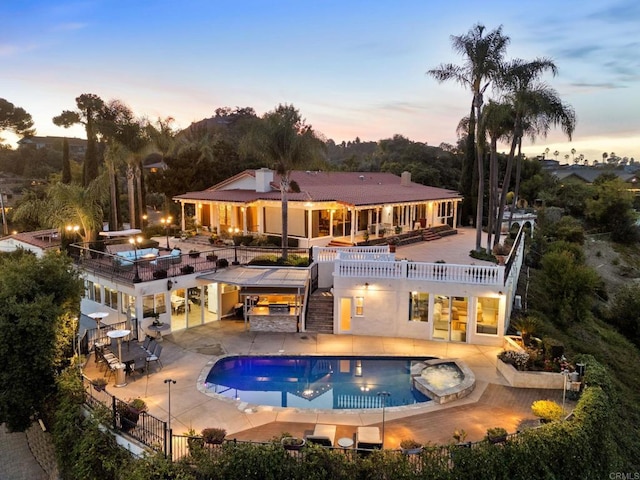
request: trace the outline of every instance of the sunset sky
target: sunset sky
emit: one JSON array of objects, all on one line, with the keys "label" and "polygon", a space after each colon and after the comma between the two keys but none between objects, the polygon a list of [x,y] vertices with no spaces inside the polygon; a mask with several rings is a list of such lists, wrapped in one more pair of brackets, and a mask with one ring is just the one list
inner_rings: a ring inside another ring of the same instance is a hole
[{"label": "sunset sky", "polygon": [[62,129],[50,121],[63,110],[75,108],[75,98],[82,93],[95,93],[105,100],[120,99],[140,117],[174,117],[179,128],[212,115],[217,107],[253,107],[260,116],[281,103],[294,104],[319,133],[338,142],[356,139],[376,141],[397,134],[432,145],[456,142],[456,125],[469,112],[471,94],[458,84],[439,84],[424,73],[442,63],[461,63],[461,58],[451,50],[450,35],[464,34],[478,21],[491,30],[501,25],[511,40],[506,57],[528,59],[543,56],[553,58],[559,70],[558,77],[546,79],[575,110],[578,121],[572,143],[568,143],[558,128],[525,149],[530,155],[559,149],[561,161],[574,148],[591,160],[602,160],[603,151],[640,159],[640,4],[636,1],[493,1],[489,2],[404,0],[392,1],[310,0],[306,1],[262,0],[2,0],[0,10],[3,27],[0,31],[0,96],[31,113],[38,135],[85,136],[82,128]]}]

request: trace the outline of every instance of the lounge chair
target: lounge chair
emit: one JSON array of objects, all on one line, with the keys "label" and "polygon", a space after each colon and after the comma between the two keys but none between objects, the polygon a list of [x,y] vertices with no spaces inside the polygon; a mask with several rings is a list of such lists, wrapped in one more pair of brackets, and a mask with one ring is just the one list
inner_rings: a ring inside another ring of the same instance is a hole
[{"label": "lounge chair", "polygon": [[307,442],[314,443],[324,446],[329,447],[333,447],[337,427],[334,425],[316,424],[314,431],[312,435],[307,435],[306,438]]},{"label": "lounge chair", "polygon": [[370,450],[382,448],[382,440],[379,427],[358,427],[356,434],[356,447],[359,449],[366,449]]}]

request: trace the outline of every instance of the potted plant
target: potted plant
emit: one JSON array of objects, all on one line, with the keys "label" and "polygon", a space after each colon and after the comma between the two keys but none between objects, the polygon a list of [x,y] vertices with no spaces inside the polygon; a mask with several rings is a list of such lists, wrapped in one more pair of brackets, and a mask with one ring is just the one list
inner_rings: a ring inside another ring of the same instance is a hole
[{"label": "potted plant", "polygon": [[185,431],[184,436],[188,437],[187,441],[189,452],[192,456],[200,450],[204,445],[204,441],[202,437],[197,435],[196,431],[191,427],[186,433]]},{"label": "potted plant", "polygon": [[194,272],[194,267],[191,265],[185,265],[180,268],[182,274],[189,274]]},{"label": "potted plant", "polygon": [[102,391],[106,388],[107,382],[104,377],[98,377],[91,382],[92,385],[96,391]]},{"label": "potted plant", "polygon": [[547,400],[539,400],[532,403],[531,409],[533,414],[540,418],[540,423],[547,423],[559,420],[562,416],[563,412],[562,407],[553,401]]},{"label": "potted plant", "polygon": [[388,240],[389,251],[390,253],[394,253],[396,252],[396,248],[398,244],[398,239],[395,237],[393,237]]},{"label": "potted plant", "polygon": [[399,234],[402,233],[402,227],[398,225],[396,226],[395,227],[395,234]]},{"label": "potted plant", "polygon": [[363,240],[365,243],[368,242],[370,237],[369,231],[368,229],[364,231],[363,236]]},{"label": "potted plant", "polygon": [[513,327],[517,331],[519,331],[524,345],[529,347],[531,344],[531,338],[533,334],[537,331],[540,326],[540,321],[534,316],[528,315],[519,318],[513,322]]},{"label": "potted plant", "polygon": [[505,442],[508,434],[504,428],[500,427],[495,427],[487,429],[486,437],[489,442],[494,444],[499,443]]},{"label": "potted plant", "polygon": [[492,252],[495,257],[500,265],[504,265],[505,261],[505,257],[509,254],[509,249],[506,245],[498,243],[498,244],[494,245]]},{"label": "potted plant", "polygon": [[306,443],[305,439],[291,436],[283,436],[281,440],[281,444],[285,450],[300,450]]},{"label": "potted plant", "polygon": [[383,227],[384,228],[379,228],[378,233],[378,237],[380,238],[384,237],[385,233],[386,233],[386,229]]},{"label": "potted plant", "polygon": [[453,437],[457,444],[457,445],[461,445],[468,446],[469,444],[464,442],[467,436],[467,432],[463,429],[455,429],[453,433]]},{"label": "potted plant", "polygon": [[153,318],[152,325],[157,326],[163,325],[161,324],[163,323],[159,321],[160,312],[153,312],[148,315],[152,318]]},{"label": "potted plant", "polygon": [[126,402],[120,402],[117,407],[117,411],[120,419],[120,428],[124,431],[128,431],[135,427],[137,424],[140,414],[148,410],[146,403],[140,397]]},{"label": "potted plant", "polygon": [[210,253],[206,255],[206,257],[207,261],[214,262],[216,262],[218,258],[218,256],[217,255],[213,253]]},{"label": "potted plant", "polygon": [[210,427],[212,428],[207,428],[203,429],[201,433],[205,444],[221,444],[226,436],[226,430],[222,428]]},{"label": "potted plant", "polygon": [[223,258],[221,258],[216,261],[216,267],[222,269],[220,268],[224,268],[228,267],[229,263],[227,259]]},{"label": "potted plant", "polygon": [[200,257],[200,251],[193,249],[191,249],[188,253],[189,257],[192,258],[196,258]]},{"label": "potted plant", "polygon": [[167,278],[168,274],[166,269],[161,269],[153,272],[153,277],[156,279],[162,279]]},{"label": "potted plant", "polygon": [[402,453],[407,454],[417,454],[421,452],[423,447],[421,443],[418,442],[413,439],[404,439],[400,442],[400,446]]}]

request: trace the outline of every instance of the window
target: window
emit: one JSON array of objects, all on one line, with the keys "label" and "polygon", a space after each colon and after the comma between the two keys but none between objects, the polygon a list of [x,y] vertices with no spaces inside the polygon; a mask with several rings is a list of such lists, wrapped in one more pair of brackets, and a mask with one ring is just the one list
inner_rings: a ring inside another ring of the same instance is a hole
[{"label": "window", "polygon": [[113,309],[117,310],[117,290],[111,289],[112,288],[105,287],[105,305]]},{"label": "window", "polygon": [[409,321],[417,321],[428,322],[429,293],[421,292],[411,292],[409,300]]},{"label": "window", "polygon": [[476,314],[476,333],[483,334],[497,335],[498,329],[499,298],[491,297],[479,297],[477,301]]},{"label": "window", "polygon": [[102,288],[100,284],[94,283],[93,286],[93,296],[92,300],[93,300],[97,303],[102,303]]},{"label": "window", "polygon": [[122,292],[121,297],[121,309],[122,313],[130,312],[132,316],[135,316],[135,309],[136,297]]},{"label": "window", "polygon": [[143,317],[146,318],[150,316],[154,313],[163,314],[161,313],[166,313],[166,307],[165,294],[161,293],[153,295],[145,295],[143,298]]},{"label": "window", "polygon": [[94,300],[94,290],[93,285],[94,285],[92,281],[86,281],[85,290],[85,297],[90,300]]},{"label": "window", "polygon": [[363,316],[364,298],[365,297],[355,297],[355,316]]}]

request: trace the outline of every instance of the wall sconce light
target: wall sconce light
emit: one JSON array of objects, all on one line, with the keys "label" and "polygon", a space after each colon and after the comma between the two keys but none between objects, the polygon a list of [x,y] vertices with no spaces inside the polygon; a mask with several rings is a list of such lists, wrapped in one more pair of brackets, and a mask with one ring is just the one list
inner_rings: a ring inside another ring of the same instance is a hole
[{"label": "wall sconce light", "polygon": [[503,296],[503,292],[501,291],[500,291],[497,293],[501,296]]},{"label": "wall sconce light", "polygon": [[173,287],[174,283],[170,278],[167,282],[167,290],[170,291],[171,291],[172,287]]},{"label": "wall sconce light", "polygon": [[364,287],[366,289],[368,289],[369,285],[369,283],[367,282],[365,282]]}]

